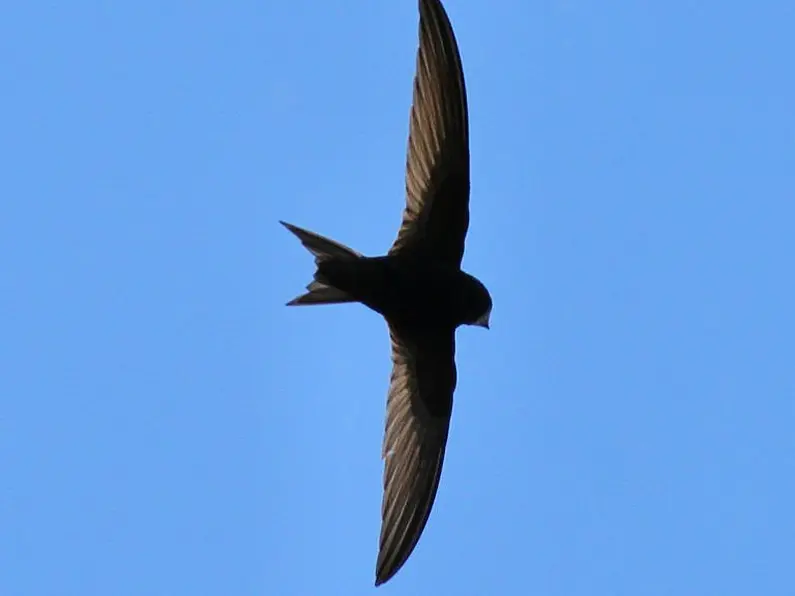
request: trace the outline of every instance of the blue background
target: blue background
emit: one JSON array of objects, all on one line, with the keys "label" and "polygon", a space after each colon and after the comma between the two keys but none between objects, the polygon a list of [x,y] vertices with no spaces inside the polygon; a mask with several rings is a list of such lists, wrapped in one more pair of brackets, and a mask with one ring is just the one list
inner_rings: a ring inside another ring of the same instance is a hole
[{"label": "blue background", "polygon": [[[416,1],[8,2],[0,11],[0,310],[0,593],[7,595],[350,595],[371,593],[380,520],[382,432],[390,361],[386,325],[362,306],[284,308],[312,277],[312,258],[276,220],[308,227],[368,254],[384,253],[395,237],[403,204],[403,173],[417,34]],[[795,254],[795,4],[788,2],[447,1],[465,64],[471,111],[472,220],[464,266],[488,284],[495,302],[491,331],[467,328],[458,331],[459,384],[444,474],[433,514],[416,552],[383,594],[671,595],[795,595],[795,440],[795,287],[792,261]]]}]

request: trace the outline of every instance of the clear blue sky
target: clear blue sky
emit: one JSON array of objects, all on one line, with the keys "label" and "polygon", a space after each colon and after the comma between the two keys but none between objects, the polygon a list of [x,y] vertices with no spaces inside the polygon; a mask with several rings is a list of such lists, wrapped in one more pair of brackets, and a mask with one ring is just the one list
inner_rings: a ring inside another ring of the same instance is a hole
[{"label": "clear blue sky", "polygon": [[[416,1],[9,2],[0,11],[0,196],[0,593],[5,596],[352,595],[372,593],[381,501],[381,444],[390,360],[385,324],[362,306],[285,308],[312,276],[312,258],[276,220],[307,226],[368,254],[384,253],[395,237],[403,204],[403,174],[418,20]],[[459,381],[444,475],[432,518],[412,559],[380,593],[421,595],[668,596],[795,595],[795,313],[795,4],[787,0],[635,2],[447,0],[465,66],[471,110],[472,218],[464,266],[488,284],[495,302],[491,331],[467,328],[458,331]]]}]

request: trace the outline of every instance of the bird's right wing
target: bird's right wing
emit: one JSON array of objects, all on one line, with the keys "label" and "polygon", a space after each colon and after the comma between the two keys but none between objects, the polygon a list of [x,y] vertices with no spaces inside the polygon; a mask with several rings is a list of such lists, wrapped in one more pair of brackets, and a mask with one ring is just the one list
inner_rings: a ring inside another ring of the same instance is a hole
[{"label": "bird's right wing", "polygon": [[401,331],[390,325],[393,367],[387,405],[386,427],[383,448],[385,462],[381,536],[376,573],[376,585],[380,585],[392,577],[403,565],[415,547],[425,526],[436,495],[446,446],[456,379],[454,330],[418,332]]},{"label": "bird's right wing", "polygon": [[410,251],[460,268],[469,221],[469,150],[468,111],[464,76],[456,40],[449,20],[440,0],[420,0],[419,46],[417,57],[406,167],[406,201],[401,228],[389,254]]}]

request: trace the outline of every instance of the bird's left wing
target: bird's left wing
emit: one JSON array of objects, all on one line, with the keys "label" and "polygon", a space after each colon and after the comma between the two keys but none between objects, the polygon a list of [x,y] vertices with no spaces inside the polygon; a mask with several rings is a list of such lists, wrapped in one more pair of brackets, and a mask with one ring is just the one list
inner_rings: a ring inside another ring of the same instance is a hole
[{"label": "bird's left wing", "polygon": [[460,268],[469,221],[469,148],[467,99],[462,65],[454,33],[440,0],[420,0],[419,46],[417,55],[406,167],[406,203],[401,227],[389,254],[410,251]]},{"label": "bird's left wing", "polygon": [[376,573],[376,585],[380,585],[392,577],[403,565],[415,547],[428,519],[436,494],[441,473],[447,439],[456,379],[454,330],[406,332],[390,325],[393,367],[387,405],[386,428],[382,454],[385,460],[382,523]]}]

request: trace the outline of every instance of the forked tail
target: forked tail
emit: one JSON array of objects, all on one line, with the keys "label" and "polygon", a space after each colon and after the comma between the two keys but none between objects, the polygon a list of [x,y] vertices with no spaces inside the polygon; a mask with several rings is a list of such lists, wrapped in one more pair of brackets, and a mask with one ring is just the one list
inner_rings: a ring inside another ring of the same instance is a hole
[{"label": "forked tail", "polygon": [[287,303],[287,305],[309,305],[353,302],[357,300],[347,293],[333,286],[321,270],[323,263],[357,260],[363,256],[359,253],[339,243],[315,233],[282,221],[279,222],[296,236],[297,236],[303,245],[314,255],[317,268],[313,280],[307,287],[308,292],[299,296]]}]

